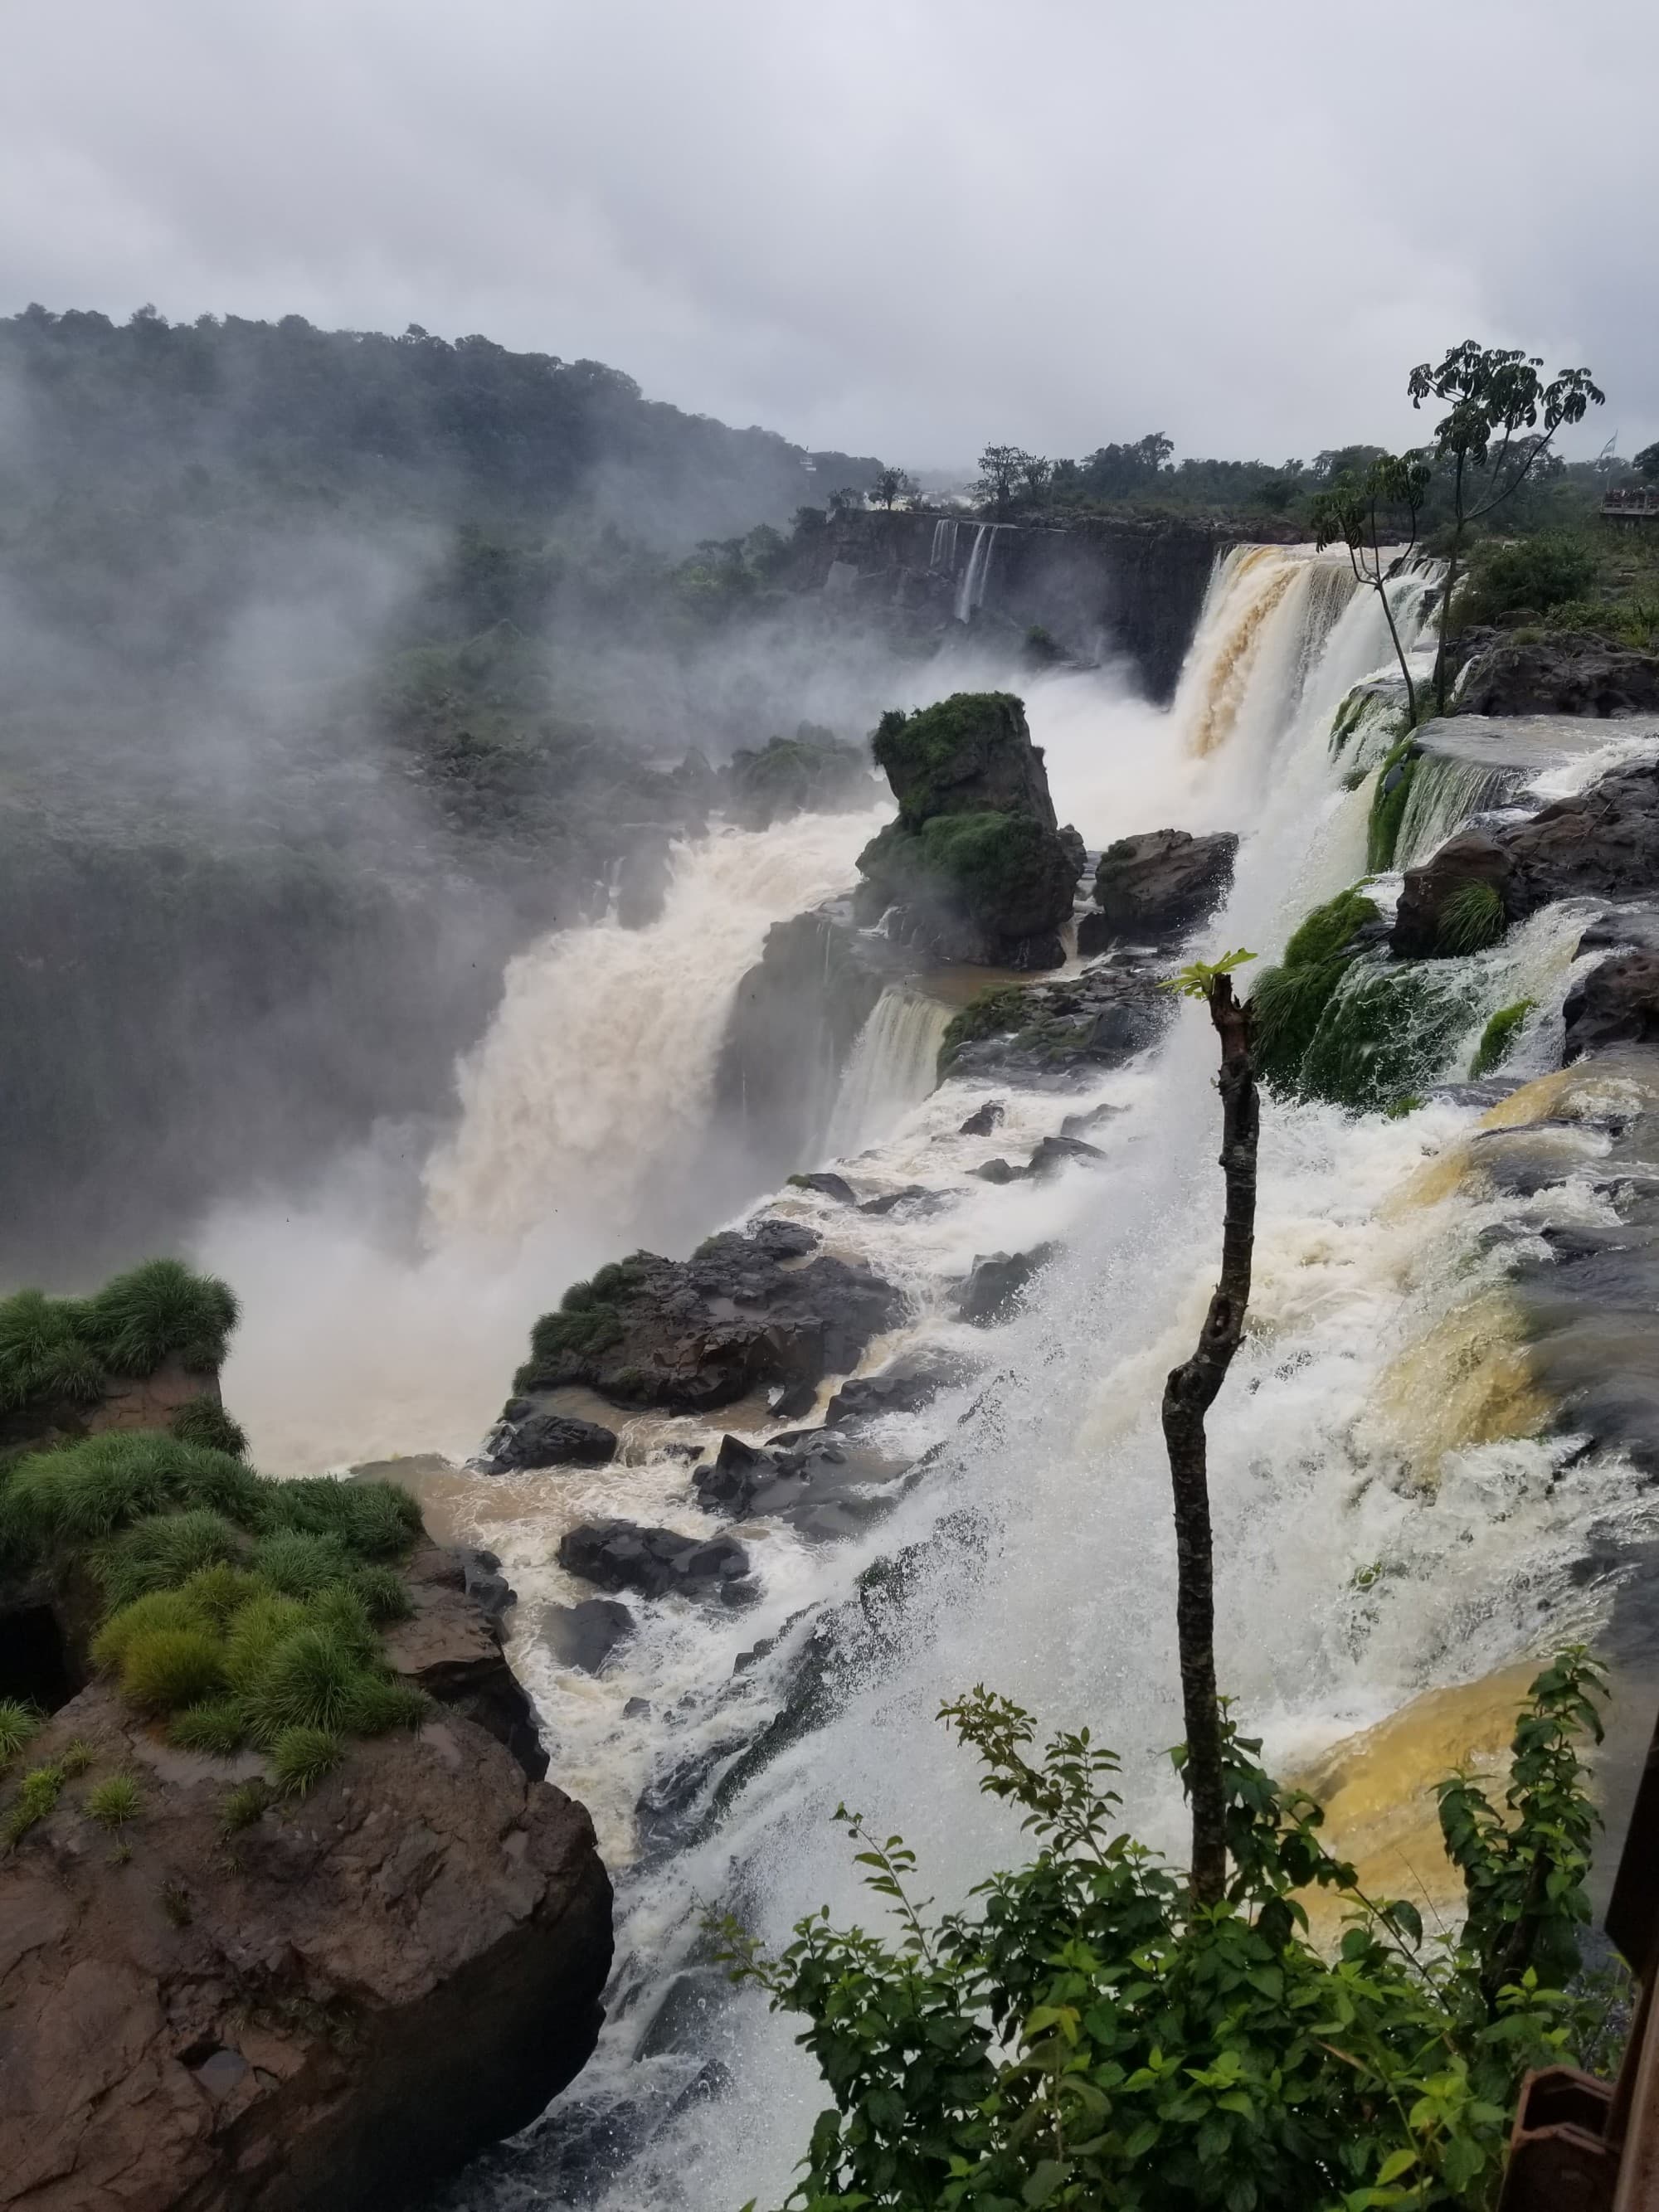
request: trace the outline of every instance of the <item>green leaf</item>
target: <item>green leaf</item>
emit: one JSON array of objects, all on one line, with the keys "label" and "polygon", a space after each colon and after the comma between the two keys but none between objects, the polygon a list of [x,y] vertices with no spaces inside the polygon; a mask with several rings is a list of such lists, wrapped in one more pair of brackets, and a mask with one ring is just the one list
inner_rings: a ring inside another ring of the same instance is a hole
[{"label": "green leaf", "polygon": [[1045,2159],[1039,2161],[1021,2191],[1022,2202],[1028,2207],[1036,2208],[1047,2203],[1057,2190],[1068,2177],[1070,2170],[1068,2164],[1052,2159]]},{"label": "green leaf", "polygon": [[1397,2180],[1418,2163],[1418,2153],[1414,2148],[1405,2147],[1395,2150],[1386,2158],[1377,2175],[1378,2185],[1386,2185]]}]

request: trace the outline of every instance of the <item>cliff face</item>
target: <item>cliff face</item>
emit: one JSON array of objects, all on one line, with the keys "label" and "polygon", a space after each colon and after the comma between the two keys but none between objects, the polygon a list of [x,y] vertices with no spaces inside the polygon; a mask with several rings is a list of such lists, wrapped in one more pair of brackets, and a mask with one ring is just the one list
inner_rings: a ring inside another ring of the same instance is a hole
[{"label": "cliff face", "polygon": [[[1200,522],[1089,519],[1056,526],[1000,525],[986,570],[977,617],[1026,629],[1040,625],[1065,649],[1081,657],[1124,656],[1133,663],[1148,697],[1163,704],[1172,697],[1184,653],[1194,632],[1217,550],[1251,533]],[[816,585],[871,605],[892,606],[915,620],[949,623],[980,525],[969,518],[945,519],[923,514],[871,512],[847,515],[823,532],[795,577],[801,588]]]}]

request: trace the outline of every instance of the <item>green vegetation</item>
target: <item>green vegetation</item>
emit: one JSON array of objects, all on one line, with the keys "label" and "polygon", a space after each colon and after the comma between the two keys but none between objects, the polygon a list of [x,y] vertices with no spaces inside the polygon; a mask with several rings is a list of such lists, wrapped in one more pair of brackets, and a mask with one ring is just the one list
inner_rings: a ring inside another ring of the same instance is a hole
[{"label": "green vegetation", "polygon": [[221,1821],[222,1831],[228,1838],[256,1823],[272,1802],[273,1794],[270,1786],[263,1778],[256,1778],[234,1786],[228,1794],[222,1806]]},{"label": "green vegetation", "polygon": [[1311,501],[1310,520],[1318,549],[1339,543],[1346,547],[1355,580],[1375,592],[1383,614],[1404,686],[1408,721],[1418,720],[1418,700],[1412,670],[1399,635],[1388,587],[1400,562],[1414,546],[1431,478],[1431,470],[1420,456],[1375,456],[1361,476],[1344,471]]},{"label": "green vegetation", "polygon": [[92,1765],[95,1755],[92,1746],[82,1738],[75,1738],[60,1753],[57,1763],[67,1778],[78,1778]]},{"label": "green vegetation", "polygon": [[939,1079],[945,1079],[960,1051],[970,1042],[1020,1027],[1030,1002],[1024,986],[1004,984],[989,987],[957,1011],[945,1030],[938,1056]]},{"label": "green vegetation", "polygon": [[[1255,1761],[1260,1745],[1224,1723],[1229,1882],[1220,1903],[1196,1907],[1181,1875],[1115,1827],[1117,1759],[1084,1731],[1058,1735],[1035,1758],[1032,1717],[981,1689],[941,1714],[983,1764],[983,1790],[1023,1812],[1036,1856],[980,1884],[970,1907],[935,1919],[911,1893],[914,1854],[842,1810],[871,1888],[896,1915],[896,1939],[831,1925],[827,1911],[802,1920],[781,1956],[770,1957],[733,1922],[721,1925],[732,1972],[798,2015],[834,2101],[814,2124],[793,2206],[907,2212],[1157,2207],[1158,2212],[1255,2212],[1255,2208],[1486,2207],[1492,2201],[1521,2077],[1528,2069],[1588,2057],[1596,2005],[1573,1993],[1595,1816],[1577,1743],[1600,1732],[1598,1670],[1571,1650],[1537,1676],[1516,1726],[1502,1804],[1461,1777],[1438,1789],[1442,1838],[1468,1893],[1463,1934],[1428,1944],[1411,1901],[1370,1898],[1321,1841],[1318,1804],[1273,1782]],[[1322,1890],[1344,1911],[1347,1926],[1334,1957],[1310,1943],[1300,1892]]]},{"label": "green vegetation", "polygon": [[1275,1089],[1296,1089],[1303,1062],[1326,1008],[1358,954],[1352,942],[1360,929],[1378,918],[1379,910],[1360,885],[1354,885],[1307,915],[1288,941],[1281,964],[1259,971],[1251,994],[1256,1063],[1261,1077]]},{"label": "green vegetation", "polygon": [[16,1796],[0,1819],[0,1848],[9,1850],[15,1847],[27,1832],[48,1816],[55,1808],[66,1779],[60,1765],[48,1765],[33,1769],[21,1778]]},{"label": "green vegetation", "polygon": [[142,1808],[142,1796],[135,1779],[124,1774],[106,1778],[88,1791],[82,1807],[87,1816],[104,1827],[117,1831],[138,1816]]},{"label": "green vegetation", "polygon": [[181,1441],[199,1444],[240,1457],[246,1454],[247,1440],[245,1431],[216,1398],[203,1395],[189,1401],[174,1413],[168,1424],[169,1432]]},{"label": "green vegetation", "polygon": [[228,1286],[215,1278],[197,1275],[176,1261],[157,1258],[112,1279],[89,1299],[52,1299],[34,1290],[21,1290],[0,1302],[0,1410],[15,1408],[34,1400],[88,1401],[102,1395],[111,1376],[143,1376],[175,1354],[189,1369],[206,1371],[222,1364],[238,1310]]},{"label": "green vegetation", "polygon": [[1214,963],[1194,960],[1173,975],[1163,980],[1163,986],[1186,998],[1211,1002],[1216,981],[1223,975],[1231,975],[1258,956],[1243,947],[1225,954]]},{"label": "green vegetation", "polygon": [[557,1312],[541,1316],[532,1328],[530,1359],[515,1374],[514,1386],[517,1392],[553,1386],[571,1379],[571,1368],[592,1358],[622,1340],[624,1332],[620,1304],[643,1279],[644,1254],[602,1267],[592,1279],[574,1284],[563,1293]]},{"label": "green vegetation", "polygon": [[33,1706],[15,1698],[0,1698],[0,1773],[39,1731],[43,1717]]},{"label": "green vegetation", "polygon": [[872,740],[874,762],[887,775],[900,806],[900,823],[912,830],[953,806],[953,793],[966,765],[981,769],[986,763],[988,744],[994,744],[1011,718],[1018,726],[1024,726],[1024,704],[1014,694],[961,692],[909,714],[892,709],[882,714]]},{"label": "green vegetation", "polygon": [[1447,901],[1438,917],[1436,942],[1437,951],[1450,956],[1469,955],[1486,948],[1504,934],[1505,921],[1502,896],[1492,884],[1472,881],[1461,886]]},{"label": "green vegetation", "polygon": [[316,1727],[296,1726],[278,1735],[271,1747],[269,1761],[279,1788],[288,1796],[304,1796],[340,1764],[345,1752],[340,1735]]},{"label": "green vegetation", "polygon": [[1394,867],[1400,830],[1421,756],[1410,727],[1395,741],[1379,765],[1368,819],[1367,837],[1367,869],[1373,873],[1385,872]]},{"label": "green vegetation", "polygon": [[1497,1010],[1487,1021],[1471,1061],[1469,1073],[1471,1080],[1478,1080],[1504,1066],[1528,1015],[1534,1009],[1535,1001],[1524,998]]},{"label": "green vegetation", "polygon": [[119,1686],[124,1700],[143,1713],[170,1713],[215,1695],[225,1686],[221,1642],[207,1630],[194,1628],[148,1628],[129,1637],[119,1667]]}]

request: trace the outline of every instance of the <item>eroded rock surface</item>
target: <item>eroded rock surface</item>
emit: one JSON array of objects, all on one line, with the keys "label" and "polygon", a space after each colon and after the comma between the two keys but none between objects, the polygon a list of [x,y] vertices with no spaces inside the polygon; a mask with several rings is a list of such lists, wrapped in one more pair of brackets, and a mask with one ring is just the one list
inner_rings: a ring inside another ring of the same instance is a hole
[{"label": "eroded rock surface", "polygon": [[1230,887],[1239,839],[1231,832],[1197,836],[1182,830],[1164,830],[1121,839],[1105,848],[1096,873],[1095,909],[1080,915],[1078,930],[1078,951],[1085,957],[1123,942],[1151,945],[1179,936],[1209,918]]},{"label": "eroded rock surface", "polygon": [[1659,656],[1616,647],[1595,635],[1565,632],[1532,640],[1495,635],[1475,653],[1456,697],[1454,713],[1511,715],[1547,713],[1606,717],[1659,708]]}]

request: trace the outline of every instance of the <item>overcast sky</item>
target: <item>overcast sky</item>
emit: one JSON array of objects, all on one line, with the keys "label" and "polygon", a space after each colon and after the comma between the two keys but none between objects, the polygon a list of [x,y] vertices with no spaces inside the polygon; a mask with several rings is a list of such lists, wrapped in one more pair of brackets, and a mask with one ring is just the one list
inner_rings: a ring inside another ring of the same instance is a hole
[{"label": "overcast sky", "polygon": [[0,91],[0,304],[307,316],[325,325],[485,333],[511,346],[606,360],[678,404],[918,465],[951,465],[994,438],[1058,455],[1162,428],[1182,452],[1301,457],[1352,437],[1399,441],[1423,430],[1401,395],[1410,364],[1469,334],[1593,367],[1610,397],[1582,448],[1617,430],[1623,452],[1659,434],[1659,9],[1645,0],[1401,0],[1364,10],[1337,0],[8,0]]}]

